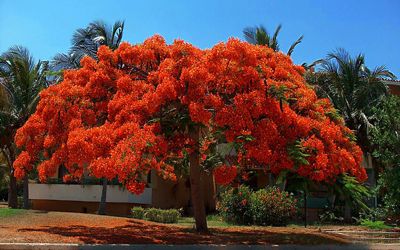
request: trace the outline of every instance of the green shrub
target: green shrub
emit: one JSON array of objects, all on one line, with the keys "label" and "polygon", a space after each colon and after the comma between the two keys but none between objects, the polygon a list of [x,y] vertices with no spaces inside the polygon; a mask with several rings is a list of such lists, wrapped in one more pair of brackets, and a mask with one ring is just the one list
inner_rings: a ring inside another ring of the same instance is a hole
[{"label": "green shrub", "polygon": [[23,202],[23,197],[22,196],[18,196],[17,199],[17,208],[22,208],[23,206],[24,200]]},{"label": "green shrub", "polygon": [[288,221],[296,214],[296,200],[289,193],[284,191],[280,191],[278,187],[268,187],[267,189],[263,189],[258,191],[251,194],[250,205],[250,209],[253,219],[253,223],[257,225],[265,225],[282,226],[287,225]]},{"label": "green shrub", "polygon": [[220,214],[225,221],[240,224],[272,225],[277,226],[286,225],[291,217],[296,215],[296,205],[297,201],[288,193],[280,190],[276,187],[271,187],[254,192],[252,192],[247,186],[240,186],[239,188],[229,189],[221,194],[221,200],[217,208]]},{"label": "green shrub", "polygon": [[342,216],[343,212],[340,208],[336,207],[338,206],[333,207],[329,205],[326,205],[321,213],[319,213],[319,220],[321,223],[328,224],[340,224],[344,222],[344,217]]},{"label": "green shrub", "polygon": [[181,215],[179,211],[175,209],[169,209],[167,210],[163,210],[162,216],[163,218],[163,223],[177,223]]},{"label": "green shrub", "polygon": [[144,218],[150,221],[158,222],[163,223],[177,223],[179,218],[180,218],[180,212],[176,209],[170,209],[166,210],[153,208],[150,208],[145,210],[144,214]]},{"label": "green shrub", "polygon": [[145,209],[141,207],[133,207],[131,210],[132,216],[133,218],[138,219],[143,219],[144,217]]},{"label": "green shrub", "polygon": [[379,206],[375,208],[370,208],[369,210],[364,212],[360,212],[358,222],[360,222],[364,220],[379,221],[384,221],[388,219],[388,212],[386,207]]},{"label": "green shrub", "polygon": [[221,200],[218,206],[218,210],[223,219],[228,222],[240,224],[251,224],[253,220],[251,214],[249,200],[250,202],[251,191],[248,187],[244,186],[240,186],[237,188],[229,189],[221,194]]},{"label": "green shrub", "polygon": [[153,208],[149,208],[148,210],[147,208],[144,214],[144,218],[148,220],[156,222],[160,222],[162,221],[161,214],[161,210],[159,209]]}]

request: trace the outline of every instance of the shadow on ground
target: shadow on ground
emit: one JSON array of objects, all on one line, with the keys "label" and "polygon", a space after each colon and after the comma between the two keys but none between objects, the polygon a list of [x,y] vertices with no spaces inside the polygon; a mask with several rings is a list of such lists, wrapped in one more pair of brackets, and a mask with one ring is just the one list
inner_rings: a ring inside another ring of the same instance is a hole
[{"label": "shadow on ground", "polygon": [[199,234],[190,229],[172,226],[156,224],[134,220],[128,220],[127,225],[112,227],[94,227],[79,225],[32,228],[24,228],[18,229],[18,232],[42,232],[48,234],[53,234],[75,239],[78,242],[89,244],[252,244],[298,244],[307,245],[330,244],[345,244],[349,242],[341,238],[326,234],[299,229],[298,233],[282,230],[279,230],[283,232],[273,232],[273,229],[269,230],[268,228],[264,230],[250,229],[243,230],[236,228],[212,228],[209,234]]}]

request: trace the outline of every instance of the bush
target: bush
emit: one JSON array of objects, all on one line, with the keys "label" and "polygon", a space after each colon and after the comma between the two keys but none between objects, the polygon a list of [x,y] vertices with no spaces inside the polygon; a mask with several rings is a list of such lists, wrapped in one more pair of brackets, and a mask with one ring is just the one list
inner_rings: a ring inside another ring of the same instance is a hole
[{"label": "bush", "polygon": [[244,186],[240,186],[240,187],[232,189],[227,190],[221,194],[221,200],[218,206],[218,210],[225,221],[233,223],[242,224],[251,224],[253,221],[249,203],[251,195],[251,191],[248,187]]},{"label": "bush", "polygon": [[132,216],[133,218],[138,219],[143,219],[144,217],[145,209],[141,207],[133,207],[131,210]]},{"label": "bush", "polygon": [[296,214],[296,205],[297,201],[289,193],[284,191],[280,191],[278,187],[268,187],[267,189],[263,189],[256,192],[252,193],[250,203],[250,209],[253,219],[253,223],[257,225],[265,225],[282,226],[287,225],[288,221]]},{"label": "bush", "polygon": [[151,221],[163,223],[177,223],[181,215],[179,211],[176,209],[170,209],[166,210],[154,208],[151,208],[143,210],[143,217],[148,220]]},{"label": "bush", "polygon": [[162,220],[161,216],[162,210],[160,209],[153,208],[149,208],[148,210],[147,208],[144,214],[144,218],[151,221],[157,222],[161,222]]},{"label": "bush", "polygon": [[360,222],[364,220],[379,221],[385,221],[388,217],[388,212],[386,208],[381,206],[379,206],[375,208],[370,208],[369,210],[364,212],[360,212],[358,222]]},{"label": "bush", "polygon": [[221,201],[218,206],[218,210],[220,214],[225,221],[240,224],[270,225],[279,226],[286,225],[290,219],[296,214],[296,205],[297,201],[288,193],[280,190],[276,187],[271,187],[254,192],[252,192],[247,186],[240,186],[239,188],[229,189],[221,194]]},{"label": "bush", "polygon": [[344,218],[340,215],[343,213],[341,210],[336,207],[332,208],[331,206],[325,206],[324,211],[319,214],[319,220],[321,223],[328,224],[340,224],[344,222]]},{"label": "bush", "polygon": [[18,196],[17,199],[17,208],[22,208],[23,206],[23,197],[22,196]]}]

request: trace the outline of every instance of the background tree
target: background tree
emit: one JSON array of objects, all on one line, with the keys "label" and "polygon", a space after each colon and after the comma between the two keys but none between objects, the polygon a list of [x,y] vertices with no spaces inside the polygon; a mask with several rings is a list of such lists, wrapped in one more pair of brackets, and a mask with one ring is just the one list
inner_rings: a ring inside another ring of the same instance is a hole
[{"label": "background tree", "polygon": [[378,106],[373,109],[374,127],[372,130],[371,135],[372,144],[374,149],[373,155],[377,160],[381,167],[379,183],[379,188],[382,195],[384,204],[389,216],[398,215],[400,212],[400,194],[399,190],[400,182],[400,97],[390,95],[381,102]]},{"label": "background tree", "polygon": [[[282,27],[282,25],[278,25],[272,37],[264,26],[260,25],[259,27],[248,27],[243,30],[243,33],[246,41],[252,44],[259,45],[265,45],[274,50],[275,51],[279,51],[280,49],[278,40],[278,36],[280,31]],[[301,43],[303,39],[303,35],[302,35],[291,45],[287,53],[288,56],[291,56],[296,46]]]},{"label": "background tree", "polygon": [[[48,86],[46,79],[46,71],[48,67],[47,62],[39,61],[37,64],[26,48],[16,46],[11,48],[0,56],[0,88],[6,97],[0,109],[0,145],[2,152],[6,157],[9,170],[9,186],[8,203],[10,207],[17,208],[17,185],[12,166],[17,153],[13,139],[18,128],[22,126],[33,112],[39,99],[38,94],[42,89]],[[28,208],[28,177],[26,176],[24,180],[24,207]]]},{"label": "background tree", "polygon": [[[189,163],[191,195],[197,231],[207,231],[207,225],[201,183],[204,174],[213,172],[217,181],[229,183],[249,167],[256,165],[269,169],[276,174],[287,170],[317,182],[330,181],[340,174],[348,174],[362,181],[366,178],[365,170],[361,166],[361,150],[351,138],[352,132],[344,126],[343,121],[329,116],[335,110],[327,99],[318,99],[315,93],[305,82],[303,77],[304,67],[294,66],[290,58],[265,46],[256,46],[234,39],[218,44],[209,50],[201,50],[178,39],[171,45],[167,45],[162,37],[155,36],[135,46],[124,43],[114,51],[104,46],[100,47],[97,61],[87,57],[82,60],[82,69],[65,72],[64,81],[43,91],[37,110],[15,136],[16,144],[24,150],[14,164],[15,175],[21,179],[41,155],[45,157],[37,167],[41,182],[53,175],[62,163],[70,173],[65,180],[82,177],[85,172],[98,178],[117,179],[130,191],[139,195],[144,190],[147,180],[146,175],[152,170],[165,179],[176,180],[176,171],[184,161]],[[209,168],[205,161],[213,162],[214,148],[224,142],[238,153],[229,160],[229,164],[222,162]],[[303,155],[299,157],[292,151],[300,151]]]},{"label": "background tree", "polygon": [[375,69],[371,70],[365,66],[365,61],[364,56],[360,54],[353,58],[343,49],[339,49],[331,53],[320,64],[321,68],[318,72],[307,74],[307,81],[314,85],[319,96],[328,98],[343,117],[347,126],[356,132],[357,140],[364,152],[371,152],[368,137],[368,132],[372,126],[371,121],[371,109],[379,103],[388,93],[388,89],[383,80],[386,79],[393,79],[396,77],[383,66],[376,67]]},{"label": "background tree", "polygon": [[72,45],[68,53],[61,53],[56,55],[51,62],[53,69],[56,71],[64,69],[75,69],[80,67],[80,61],[84,56],[88,56],[97,60],[97,51],[100,46],[104,45],[114,50],[118,47],[122,40],[124,28],[124,21],[116,21],[111,27],[102,21],[97,20],[91,23],[85,28],[78,29],[74,32],[72,40]]}]

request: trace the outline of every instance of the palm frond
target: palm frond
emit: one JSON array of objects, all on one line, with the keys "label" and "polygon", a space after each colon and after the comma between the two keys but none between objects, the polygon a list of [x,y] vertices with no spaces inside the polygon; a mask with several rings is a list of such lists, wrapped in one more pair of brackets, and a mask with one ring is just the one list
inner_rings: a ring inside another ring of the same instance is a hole
[{"label": "palm frond", "polygon": [[80,61],[84,56],[88,56],[97,60],[97,54],[98,48],[102,45],[107,46],[114,50],[118,47],[122,40],[124,27],[124,21],[116,21],[112,27],[100,20],[92,21],[86,28],[77,29],[74,33],[71,41],[72,45],[68,53],[57,54],[52,60],[51,65],[54,71],[58,71],[64,69],[72,69],[80,67]]},{"label": "palm frond", "polygon": [[279,46],[277,38],[282,27],[282,26],[283,25],[279,24],[275,31],[270,43],[269,47],[275,50],[275,51],[279,51]]},{"label": "palm frond", "polygon": [[244,29],[243,32],[245,39],[248,43],[255,44],[257,44],[256,36],[257,28],[252,27],[248,27]]},{"label": "palm frond", "polygon": [[8,108],[1,109],[0,126],[1,129],[11,128],[17,125],[20,125],[26,120],[36,104],[31,102],[38,98],[38,94],[43,88],[48,86],[46,76],[46,72],[48,68],[48,61],[39,61],[37,64],[26,48],[18,46],[11,48],[0,56],[0,70],[3,77],[0,83],[0,88],[8,93]]},{"label": "palm frond", "polygon": [[289,55],[290,57],[293,52],[296,46],[301,43],[304,37],[303,35],[299,37],[290,47],[287,53],[288,57]]}]

